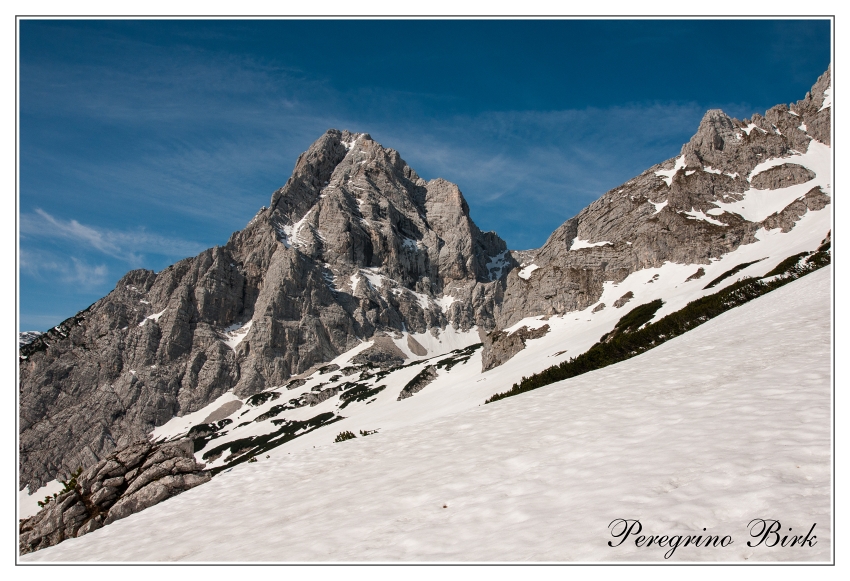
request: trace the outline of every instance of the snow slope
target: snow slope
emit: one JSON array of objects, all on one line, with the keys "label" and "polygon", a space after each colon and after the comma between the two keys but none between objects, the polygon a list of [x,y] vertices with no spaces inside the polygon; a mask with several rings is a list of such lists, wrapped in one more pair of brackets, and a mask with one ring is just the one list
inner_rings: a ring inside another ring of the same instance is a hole
[{"label": "snow slope", "polygon": [[[24,561],[662,561],[667,548],[637,548],[633,541],[611,548],[608,526],[614,518],[640,519],[646,535],[705,534],[730,535],[734,542],[726,547],[679,547],[670,561],[827,561],[831,552],[831,495],[830,294],[832,267],[827,267],[714,319],[688,333],[628,361],[492,404],[336,444],[315,440],[316,449],[298,451],[281,445],[256,463],[239,465],[204,485],[88,535],[20,558]],[[756,518],[780,520],[784,531],[803,534],[816,522],[814,547],[748,548],[747,523]],[[434,383],[400,405],[426,397]]]}]

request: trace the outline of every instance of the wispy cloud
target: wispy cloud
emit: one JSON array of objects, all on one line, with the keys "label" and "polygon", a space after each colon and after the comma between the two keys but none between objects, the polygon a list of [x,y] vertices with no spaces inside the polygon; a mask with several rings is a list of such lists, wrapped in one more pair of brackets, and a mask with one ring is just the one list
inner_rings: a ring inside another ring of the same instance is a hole
[{"label": "wispy cloud", "polygon": [[[155,254],[170,257],[181,258],[196,254],[203,250],[204,246],[195,242],[167,237],[140,229],[132,231],[117,231],[85,225],[74,219],[64,220],[55,217],[38,207],[33,213],[21,215],[20,222],[21,234],[26,237],[59,239],[70,242],[88,250],[93,250],[128,263],[132,266],[141,265],[145,254]],[[100,275],[106,276],[105,268]],[[97,275],[99,270],[92,273]]]},{"label": "wispy cloud", "polygon": [[107,281],[108,269],[106,264],[93,264],[72,256],[60,256],[45,250],[22,250],[20,254],[20,267],[21,271],[39,279],[47,278],[68,285],[72,285],[85,293],[99,288]]}]

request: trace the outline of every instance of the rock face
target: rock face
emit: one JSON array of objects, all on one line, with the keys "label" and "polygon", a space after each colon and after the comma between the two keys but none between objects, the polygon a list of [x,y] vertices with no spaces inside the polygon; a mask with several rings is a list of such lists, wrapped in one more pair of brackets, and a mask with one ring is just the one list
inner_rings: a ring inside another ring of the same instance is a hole
[{"label": "rock face", "polygon": [[[64,478],[78,466],[88,467],[118,448],[145,437],[147,432],[173,417],[195,411],[229,390],[243,397],[279,384],[348,350],[377,333],[420,332],[452,324],[466,331],[473,326],[491,330],[508,271],[516,264],[503,241],[493,232],[481,232],[470,219],[469,208],[457,186],[439,178],[426,183],[393,150],[384,148],[366,135],[331,129],[299,157],[291,177],[244,229],[233,234],[225,246],[215,247],[156,273],[144,270],[129,271],[110,294],[21,348],[20,373],[20,486],[34,489],[57,477]],[[402,351],[378,348],[363,356],[381,364],[404,357]]]},{"label": "rock face", "polygon": [[194,460],[192,443],[188,441],[158,446],[142,441],[123,448],[113,455],[94,464],[68,483],[71,489],[50,500],[39,513],[20,522],[19,552],[23,554],[51,546],[69,538],[78,537],[156,504],[181,492],[208,481],[211,476]]},{"label": "rock face", "polygon": [[484,349],[482,355],[482,369],[486,371],[500,365],[525,348],[526,340],[535,339],[545,336],[550,329],[548,324],[530,331],[526,325],[511,333],[503,331],[496,331],[484,337]]},{"label": "rock face", "polygon": [[509,272],[503,299],[496,311],[497,329],[506,328],[528,316],[561,314],[589,307],[598,301],[605,281],[620,282],[633,272],[665,263],[704,264],[756,239],[754,235],[761,227],[789,229],[809,209],[823,208],[830,200],[818,188],[763,221],[748,221],[736,212],[717,212],[717,203],[741,200],[748,189],[774,189],[810,181],[813,172],[790,161],[750,176],[760,162],[806,152],[812,142],[830,144],[831,106],[826,96],[831,86],[831,73],[827,69],[804,99],[790,106],[780,105],[744,121],[731,118],[719,110],[710,110],[704,116],[695,135],[682,147],[680,156],[650,168],[627,183],[609,191],[555,231],[539,250],[514,253],[525,268]]}]

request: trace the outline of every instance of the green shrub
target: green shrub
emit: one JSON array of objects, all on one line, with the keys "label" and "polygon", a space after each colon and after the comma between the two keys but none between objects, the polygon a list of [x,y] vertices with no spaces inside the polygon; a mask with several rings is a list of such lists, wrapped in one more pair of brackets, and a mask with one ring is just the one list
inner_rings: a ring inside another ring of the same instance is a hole
[{"label": "green shrub", "polygon": [[334,443],[342,442],[348,440],[356,438],[355,434],[350,431],[343,431],[338,434],[335,439]]},{"label": "green shrub", "polygon": [[257,407],[265,403],[270,400],[273,401],[279,398],[281,394],[278,392],[274,392],[269,391],[256,394],[247,399],[246,403],[253,407]]},{"label": "green shrub", "polygon": [[766,259],[762,258],[754,261],[740,264],[725,272],[713,280],[704,287],[704,290],[714,287],[724,280],[730,277],[751,265]]}]

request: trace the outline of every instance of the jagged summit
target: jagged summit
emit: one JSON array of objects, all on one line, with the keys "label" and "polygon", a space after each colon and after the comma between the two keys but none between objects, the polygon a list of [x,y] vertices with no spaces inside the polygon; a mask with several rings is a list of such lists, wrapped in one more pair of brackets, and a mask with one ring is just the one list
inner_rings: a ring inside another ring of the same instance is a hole
[{"label": "jagged summit", "polygon": [[[120,446],[134,441],[175,415],[186,415],[231,390],[243,396],[256,393],[348,351],[374,335],[439,332],[449,326],[462,332],[475,328],[490,329],[508,271],[516,264],[504,243],[494,232],[482,233],[470,218],[468,205],[457,185],[438,178],[425,183],[395,150],[382,147],[367,134],[330,129],[299,156],[291,176],[242,231],[234,233],[226,244],[179,262],[158,273],[142,270],[129,272],[109,295],[23,348],[21,362],[21,484],[40,485],[81,465],[88,466]],[[405,354],[377,345],[362,356],[368,361],[404,360]]]}]

